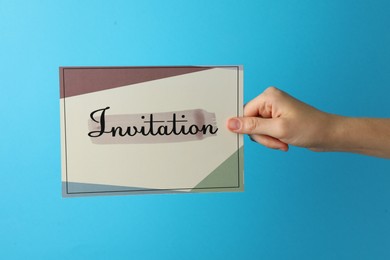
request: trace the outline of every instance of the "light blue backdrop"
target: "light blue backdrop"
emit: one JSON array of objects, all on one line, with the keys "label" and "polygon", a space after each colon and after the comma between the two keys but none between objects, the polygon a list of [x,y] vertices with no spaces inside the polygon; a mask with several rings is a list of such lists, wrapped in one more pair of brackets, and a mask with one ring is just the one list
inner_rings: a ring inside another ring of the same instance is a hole
[{"label": "light blue backdrop", "polygon": [[323,110],[343,115],[389,117],[390,73],[390,1],[361,0],[295,1],[286,0],[228,1],[199,0],[195,1],[30,1],[0,0],[0,157],[1,190],[0,205],[0,259],[272,259],[390,259],[390,161],[351,154],[335,153],[314,153],[297,147],[286,153],[266,149],[245,139],[245,193],[237,193],[103,197],[62,199],[60,175],[59,86],[58,67],[74,65],[204,65],[244,64],[245,69],[245,102],[249,101],[270,85],[274,85]]}]

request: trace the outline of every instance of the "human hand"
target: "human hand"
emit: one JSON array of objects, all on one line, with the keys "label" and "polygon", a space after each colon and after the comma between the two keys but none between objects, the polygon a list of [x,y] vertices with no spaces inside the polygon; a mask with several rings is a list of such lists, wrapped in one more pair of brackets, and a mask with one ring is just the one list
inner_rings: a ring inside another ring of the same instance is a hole
[{"label": "human hand", "polygon": [[264,92],[248,103],[244,108],[244,117],[230,118],[227,122],[228,129],[236,133],[250,135],[251,139],[270,148],[277,149],[284,151],[288,150],[289,144],[297,146],[304,147],[317,151],[325,150],[327,147],[327,141],[332,133],[330,126],[333,122],[333,115],[323,112],[296,99],[284,92],[274,87],[269,87]]}]

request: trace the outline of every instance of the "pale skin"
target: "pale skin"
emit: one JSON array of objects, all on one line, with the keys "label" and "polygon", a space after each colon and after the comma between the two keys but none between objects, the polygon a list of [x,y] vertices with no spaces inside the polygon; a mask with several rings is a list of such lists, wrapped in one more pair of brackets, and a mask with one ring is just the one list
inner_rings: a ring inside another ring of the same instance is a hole
[{"label": "pale skin", "polygon": [[390,158],[390,119],[372,118],[363,118],[347,117],[326,113],[298,100],[284,92],[274,87],[269,87],[261,94],[245,105],[243,117],[230,118],[227,122],[227,126],[230,131],[241,134],[249,134],[252,140],[267,147],[284,151],[288,151],[290,145],[304,147],[314,151],[333,151],[350,152],[386,158]]}]

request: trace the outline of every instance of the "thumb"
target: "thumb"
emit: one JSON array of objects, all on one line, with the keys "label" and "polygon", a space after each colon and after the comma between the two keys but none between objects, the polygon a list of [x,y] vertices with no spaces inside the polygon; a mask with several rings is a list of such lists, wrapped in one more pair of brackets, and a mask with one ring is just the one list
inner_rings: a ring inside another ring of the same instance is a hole
[{"label": "thumb", "polygon": [[227,127],[230,131],[241,134],[258,135],[266,135],[273,136],[275,133],[275,120],[271,119],[267,119],[256,117],[237,117],[233,118],[230,118],[227,122]]}]

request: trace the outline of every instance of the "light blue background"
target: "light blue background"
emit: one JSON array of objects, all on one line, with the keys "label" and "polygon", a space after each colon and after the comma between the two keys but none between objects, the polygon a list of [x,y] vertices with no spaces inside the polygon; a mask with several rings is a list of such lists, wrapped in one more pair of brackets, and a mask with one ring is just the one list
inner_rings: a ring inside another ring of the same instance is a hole
[{"label": "light blue background", "polygon": [[30,1],[0,0],[0,175],[0,259],[301,259],[390,259],[390,161],[351,154],[335,153],[315,153],[297,147],[286,153],[269,150],[245,139],[245,192],[239,193],[105,197],[62,199],[60,175],[59,83],[58,67],[77,65],[206,65],[244,64],[245,69],[245,102],[249,101],[270,85],[274,85],[323,110],[353,116],[389,117],[390,73],[390,2],[361,0],[297,1],[282,0],[242,1],[169,1]]}]

